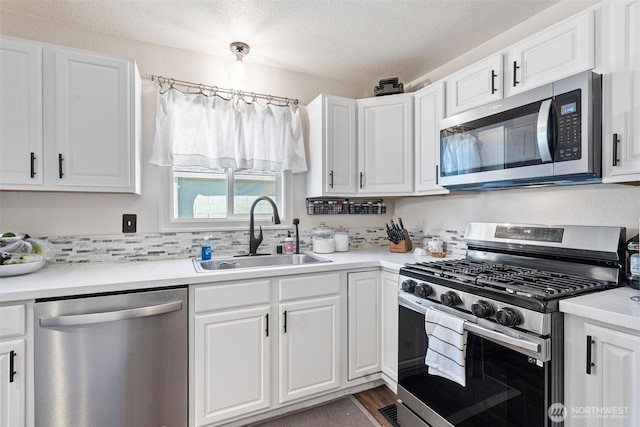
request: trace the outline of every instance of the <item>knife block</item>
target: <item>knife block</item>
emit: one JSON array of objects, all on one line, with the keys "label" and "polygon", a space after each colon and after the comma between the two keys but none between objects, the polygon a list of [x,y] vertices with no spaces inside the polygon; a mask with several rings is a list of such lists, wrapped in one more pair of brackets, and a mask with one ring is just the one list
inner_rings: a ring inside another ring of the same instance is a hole
[{"label": "knife block", "polygon": [[405,230],[403,230],[404,240],[400,240],[398,244],[396,244],[390,241],[389,244],[389,248],[390,252],[400,253],[404,253],[408,252],[412,250],[412,244],[408,232]]}]

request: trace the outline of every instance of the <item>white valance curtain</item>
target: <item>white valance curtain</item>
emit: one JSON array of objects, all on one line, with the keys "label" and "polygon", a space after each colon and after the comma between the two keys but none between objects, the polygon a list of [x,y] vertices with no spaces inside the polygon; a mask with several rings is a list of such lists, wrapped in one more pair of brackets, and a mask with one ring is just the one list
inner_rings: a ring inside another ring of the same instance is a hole
[{"label": "white valance curtain", "polygon": [[178,166],[201,167],[212,169],[231,168],[235,170],[285,171],[304,172],[307,168],[302,130],[298,107],[269,104],[262,106],[254,99],[248,101],[240,96],[227,99],[215,94],[181,92],[173,87],[166,90],[159,89],[157,97],[155,135],[153,143],[153,152],[150,163],[162,166]]}]

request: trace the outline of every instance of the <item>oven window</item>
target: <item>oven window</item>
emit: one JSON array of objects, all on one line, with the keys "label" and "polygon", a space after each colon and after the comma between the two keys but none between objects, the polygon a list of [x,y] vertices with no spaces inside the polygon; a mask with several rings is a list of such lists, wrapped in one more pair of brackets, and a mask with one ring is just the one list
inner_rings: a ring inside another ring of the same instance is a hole
[{"label": "oven window", "polygon": [[441,377],[428,374],[428,366],[424,363],[427,345],[427,338],[424,328],[424,315],[401,306],[399,312],[399,384],[421,401],[454,425],[462,427],[467,426],[471,427],[504,425],[509,426],[544,426],[546,421],[546,394],[549,382],[550,362],[543,363],[539,367],[535,360],[471,333],[468,334],[466,361],[466,387]]}]

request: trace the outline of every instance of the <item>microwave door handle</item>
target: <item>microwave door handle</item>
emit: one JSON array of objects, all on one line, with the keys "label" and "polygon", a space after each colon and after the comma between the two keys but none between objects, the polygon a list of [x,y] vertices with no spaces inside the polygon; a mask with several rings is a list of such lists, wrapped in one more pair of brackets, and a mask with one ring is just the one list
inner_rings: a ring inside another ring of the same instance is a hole
[{"label": "microwave door handle", "polygon": [[548,132],[552,100],[548,99],[541,103],[537,119],[537,143],[541,159],[545,163],[553,161],[551,150],[551,141],[549,141]]}]

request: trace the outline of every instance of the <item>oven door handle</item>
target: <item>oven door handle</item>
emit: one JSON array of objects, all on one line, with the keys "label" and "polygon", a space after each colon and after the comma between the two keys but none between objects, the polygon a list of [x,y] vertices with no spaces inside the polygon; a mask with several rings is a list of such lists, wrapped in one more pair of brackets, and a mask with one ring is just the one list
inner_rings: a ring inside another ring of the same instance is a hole
[{"label": "oven door handle", "polygon": [[488,329],[471,322],[465,322],[465,328],[466,330],[475,334],[499,343],[512,345],[534,353],[539,353],[541,347],[539,343],[510,336],[500,332]]},{"label": "oven door handle", "polygon": [[[465,320],[465,329],[470,332],[511,349],[543,361],[547,361],[551,359],[549,351],[550,349],[546,339],[534,337],[526,337],[516,331],[510,331],[520,336],[513,336],[503,332],[485,327],[480,324],[485,319],[478,319],[471,315],[459,312],[451,308],[430,302],[426,300],[418,302],[407,296],[404,292],[400,292],[398,296],[399,305],[424,315],[428,307]],[[485,322],[491,324],[489,320]]]}]

